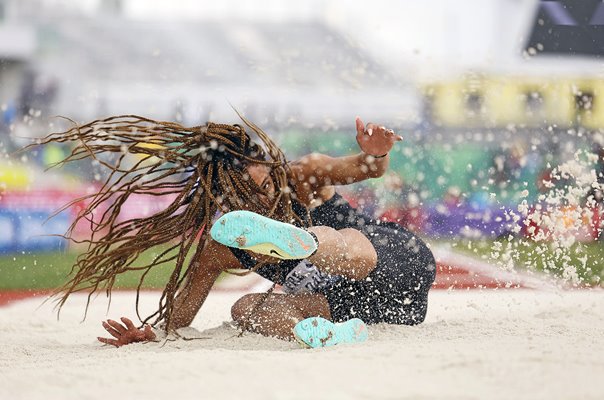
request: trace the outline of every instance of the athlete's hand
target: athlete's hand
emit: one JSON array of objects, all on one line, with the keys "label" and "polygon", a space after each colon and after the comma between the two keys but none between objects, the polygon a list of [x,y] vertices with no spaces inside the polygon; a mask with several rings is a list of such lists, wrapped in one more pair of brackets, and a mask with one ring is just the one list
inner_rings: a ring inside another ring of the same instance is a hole
[{"label": "athlete's hand", "polygon": [[122,324],[111,319],[101,322],[106,331],[116,339],[97,337],[100,342],[118,347],[136,342],[153,341],[156,337],[152,330],[151,326],[147,325],[142,329],[137,329],[129,318],[121,317]]},{"label": "athlete's hand", "polygon": [[360,118],[356,118],[357,141],[362,151],[367,154],[374,156],[381,156],[387,154],[393,146],[395,142],[403,140],[402,136],[395,134],[393,130],[369,122],[366,127]]}]

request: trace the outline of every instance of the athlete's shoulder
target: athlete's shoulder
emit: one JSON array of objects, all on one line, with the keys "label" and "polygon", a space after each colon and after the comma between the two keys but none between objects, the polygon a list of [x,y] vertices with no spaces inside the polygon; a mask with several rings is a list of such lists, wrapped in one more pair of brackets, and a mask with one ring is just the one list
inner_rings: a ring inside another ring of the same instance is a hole
[{"label": "athlete's shoulder", "polygon": [[316,167],[321,165],[327,160],[333,158],[328,155],[316,152],[314,152],[303,156],[296,160],[291,162],[290,166],[298,168]]},{"label": "athlete's shoulder", "polygon": [[309,177],[314,176],[322,171],[332,158],[322,153],[311,153],[289,163],[290,168],[295,177],[300,181],[307,180]]}]

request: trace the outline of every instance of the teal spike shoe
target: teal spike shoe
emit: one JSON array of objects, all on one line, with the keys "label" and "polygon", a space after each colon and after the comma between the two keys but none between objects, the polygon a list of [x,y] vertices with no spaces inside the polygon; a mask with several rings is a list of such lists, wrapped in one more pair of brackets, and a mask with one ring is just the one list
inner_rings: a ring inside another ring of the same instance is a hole
[{"label": "teal spike shoe", "polygon": [[343,343],[360,343],[366,341],[368,337],[367,327],[363,321],[357,318],[351,319],[342,323],[334,323],[326,319],[319,317],[312,317],[303,320],[296,324],[293,330],[294,335],[296,339],[301,345],[312,348],[332,346]]},{"label": "teal spike shoe", "polygon": [[293,225],[274,220],[249,211],[233,211],[223,215],[214,223],[210,231],[211,238],[224,245],[254,252],[282,259],[304,259],[312,255],[317,250],[317,243],[310,233]]}]

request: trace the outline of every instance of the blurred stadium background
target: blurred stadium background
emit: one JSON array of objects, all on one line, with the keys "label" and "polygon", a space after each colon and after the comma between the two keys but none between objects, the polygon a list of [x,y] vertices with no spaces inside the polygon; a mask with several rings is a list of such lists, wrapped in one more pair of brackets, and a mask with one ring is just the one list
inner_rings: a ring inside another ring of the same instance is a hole
[{"label": "blurred stadium background", "polygon": [[[392,153],[391,171],[379,180],[341,189],[347,198],[373,215],[401,223],[436,245],[445,243],[487,259],[496,241],[535,234],[521,222],[508,219],[521,203],[537,208],[553,168],[574,158],[578,151],[593,155],[587,169],[600,174],[599,183],[604,184],[604,3],[600,1],[480,0],[373,1],[369,4],[331,0],[297,2],[277,1],[234,1],[90,0],[74,2],[54,0],[0,0],[0,289],[36,289],[53,287],[63,282],[77,251],[56,234],[64,233],[78,209],[77,205],[43,223],[54,211],[72,199],[92,191],[103,173],[93,162],[42,171],[65,156],[70,149],[55,145],[20,154],[15,151],[37,138],[70,126],[60,115],[81,123],[115,114],[137,114],[196,126],[207,121],[238,122],[231,105],[272,135],[282,145],[289,160],[314,150],[340,156],[355,151],[354,116],[391,126],[406,138]],[[603,267],[601,204],[582,201],[577,204],[559,204],[565,223],[577,227],[577,244],[589,258],[582,271],[590,285],[599,283]],[[133,198],[124,210],[128,217],[161,209],[155,198]],[[149,286],[161,285],[161,276],[150,279]],[[123,281],[125,288],[137,281]],[[559,185],[573,185],[568,179]]]}]

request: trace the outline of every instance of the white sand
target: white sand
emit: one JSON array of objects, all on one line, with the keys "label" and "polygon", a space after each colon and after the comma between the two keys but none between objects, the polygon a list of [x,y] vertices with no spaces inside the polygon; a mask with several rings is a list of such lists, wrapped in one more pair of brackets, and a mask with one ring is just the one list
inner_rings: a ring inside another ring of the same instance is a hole
[{"label": "white sand", "polygon": [[[236,338],[237,331],[222,322],[229,319],[229,308],[239,294],[218,292],[211,296],[193,324],[206,339],[132,345],[117,349],[99,344],[94,339],[103,332],[100,322],[105,316],[105,301],[96,300],[85,323],[78,322],[82,314],[84,297],[75,297],[65,308],[59,323],[47,305],[36,311],[41,300],[28,300],[0,309],[0,399],[99,399],[116,398],[175,399],[475,399],[604,399],[604,293],[600,291],[580,291],[560,293],[522,290],[502,291],[433,291],[428,319],[421,326],[372,326],[367,344],[311,350],[300,349],[295,344],[249,334]],[[134,296],[130,293],[115,294],[110,314],[113,319],[123,315],[133,316]],[[146,294],[143,302],[147,310],[154,306],[157,294]]]}]

